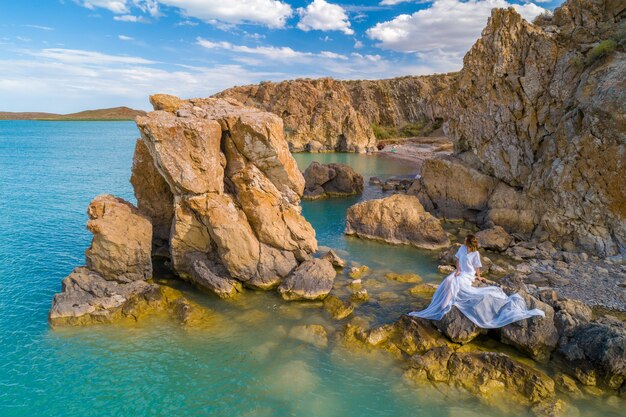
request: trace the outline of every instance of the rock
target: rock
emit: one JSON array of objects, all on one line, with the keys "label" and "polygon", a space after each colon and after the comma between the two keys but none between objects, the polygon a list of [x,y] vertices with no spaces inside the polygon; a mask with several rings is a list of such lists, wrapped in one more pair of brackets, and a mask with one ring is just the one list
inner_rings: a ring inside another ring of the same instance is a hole
[{"label": "rock", "polygon": [[340,257],[331,249],[324,255],[321,258],[329,261],[334,267],[339,268],[344,268],[345,266],[345,261]]},{"label": "rock", "polygon": [[169,252],[168,246],[172,224],[174,216],[174,197],[167,183],[154,166],[152,157],[143,141],[137,140],[133,159],[132,174],[130,180],[133,187],[140,212],[150,218],[153,229],[153,251],[163,248]]},{"label": "rock", "polygon": [[354,171],[349,165],[334,163],[324,164],[314,161],[309,166],[304,173],[305,183],[304,198],[309,199],[315,199],[327,197],[336,197],[356,195],[362,193],[364,185],[362,176]]},{"label": "rock", "polygon": [[395,345],[402,351],[408,355],[413,355],[417,353],[421,354],[433,348],[447,346],[450,344],[442,334],[437,331],[429,320],[421,319],[403,315],[395,324],[392,338]]},{"label": "rock", "polygon": [[[190,276],[193,282],[204,288],[209,289],[221,298],[232,298],[243,291],[242,284],[237,280],[219,275],[214,272],[216,268],[203,256],[195,254],[190,256],[189,266]],[[223,271],[221,275],[226,275]]]},{"label": "rock", "polygon": [[439,220],[426,212],[416,197],[398,194],[382,199],[364,201],[348,208],[347,217],[346,234],[369,239],[381,240],[388,243],[397,244],[405,244],[427,249],[437,249],[448,246],[450,242]]},{"label": "rock", "polygon": [[158,238],[168,243],[173,267],[177,274],[215,292],[222,297],[229,297],[239,292],[242,283],[251,288],[268,290],[276,287],[301,263],[317,250],[314,229],[300,214],[299,200],[304,190],[304,179],[288,149],[284,136],[282,122],[277,116],[246,107],[232,100],[204,99],[182,100],[169,96],[154,96],[155,111],[137,119],[142,138],[137,144],[133,169],[134,186],[139,206],[145,208],[148,215],[157,222]]},{"label": "rock", "polygon": [[446,217],[463,219],[473,221],[477,220],[476,213],[486,209],[490,196],[497,184],[497,180],[476,170],[454,157],[426,160],[423,165],[420,179],[421,187],[418,196],[424,206],[433,210],[436,215]]},{"label": "rock", "polygon": [[369,184],[374,185],[380,185],[382,184],[382,180],[378,177],[370,177],[369,180]]},{"label": "rock", "polygon": [[454,306],[453,306],[451,310],[443,316],[441,320],[433,322],[435,326],[453,342],[464,344],[468,343],[481,334],[485,334],[487,331],[478,327]]},{"label": "rock", "polygon": [[422,355],[416,355],[411,358],[410,367],[405,376],[420,383],[427,382],[450,385],[472,394],[484,401],[494,405],[499,402],[505,397],[509,400],[525,405],[532,405],[536,407],[545,406],[554,400],[554,381],[541,372],[512,359],[503,353],[483,352],[455,352],[448,347],[439,347],[430,350]]},{"label": "rock", "polygon": [[390,338],[393,331],[393,327],[389,325],[385,325],[373,329],[368,332],[364,342],[372,346],[377,346],[385,342]]},{"label": "rock", "polygon": [[564,370],[573,375],[584,385],[607,387],[615,390],[621,387],[626,379],[626,325],[617,319],[609,318],[601,318],[596,321],[579,326],[572,336],[561,342],[557,352],[563,362]]},{"label": "rock", "polygon": [[359,279],[363,276],[369,273],[370,269],[368,266],[364,265],[360,266],[351,267],[348,274],[350,278],[355,279],[353,280]]},{"label": "rock", "polygon": [[554,381],[542,372],[512,359],[504,353],[484,352],[456,352],[451,355],[447,365],[451,383],[457,387],[465,390],[488,402],[491,398],[498,400],[504,395],[511,400],[528,405],[541,403],[554,397]]},{"label": "rock", "polygon": [[558,390],[573,397],[578,398],[582,397],[582,393],[577,384],[575,380],[567,375],[562,373],[558,373],[554,379]]},{"label": "rock", "polygon": [[434,284],[428,283],[424,283],[414,286],[407,291],[413,296],[420,298],[428,298],[432,297],[438,286]]},{"label": "rock", "polygon": [[412,273],[396,274],[398,273],[388,273],[384,275],[387,279],[403,283],[418,283],[422,281],[422,279],[419,275]]},{"label": "rock", "polygon": [[152,226],[149,219],[144,216],[131,204],[119,198],[109,195],[100,195],[91,202],[87,211],[89,218],[87,229],[94,235],[89,249],[85,252],[87,267],[106,279],[127,282],[151,278],[152,274],[151,249],[152,241]]},{"label": "rock", "polygon": [[495,226],[489,229],[483,230],[477,233],[476,236],[480,246],[484,248],[496,251],[501,252],[505,251],[509,246],[511,244],[512,238],[501,226]]},{"label": "rock", "polygon": [[459,244],[452,244],[451,246],[445,249],[439,253],[439,259],[442,265],[452,266],[456,269],[455,264],[456,266],[456,259],[455,255],[459,249],[461,245]]},{"label": "rock", "polygon": [[356,302],[363,302],[368,300],[369,298],[369,294],[367,290],[368,289],[363,288],[356,291],[352,294],[351,299]]},{"label": "rock", "polygon": [[313,324],[311,325],[307,325],[295,326],[291,329],[289,333],[289,337],[312,345],[318,348],[324,348],[328,346],[328,338],[326,329],[320,325]]},{"label": "rock", "polygon": [[561,337],[564,336],[571,337],[579,326],[589,323],[592,319],[593,314],[591,309],[581,301],[570,299],[564,299],[553,303],[556,310],[554,320],[555,325]]},{"label": "rock", "polygon": [[456,268],[454,266],[448,265],[438,265],[438,272],[445,275],[449,275],[451,273],[455,272]]},{"label": "rock", "polygon": [[335,296],[329,294],[324,300],[323,306],[326,311],[329,312],[333,319],[340,320],[345,318],[352,314],[354,307],[351,303],[347,303]]},{"label": "rock", "polygon": [[554,324],[554,309],[549,305],[533,297],[527,293],[520,293],[526,304],[527,308],[532,309],[537,308],[545,312],[545,317],[535,316],[527,319],[512,323],[500,329],[501,342],[512,345],[531,356],[534,359],[538,361],[547,361],[550,357],[552,351],[556,348],[559,337],[558,332]]},{"label": "rock", "polygon": [[[97,324],[106,324],[125,320],[134,322],[155,313],[162,312],[167,312],[178,319],[181,323],[186,325],[191,324],[196,325],[197,321],[191,320],[191,314],[206,316],[206,312],[184,298],[180,292],[167,287],[138,280],[123,282],[106,279],[96,272],[84,267],[77,267],[63,280],[62,291],[54,296],[48,318],[51,326],[79,326]],[[190,309],[196,309],[196,314],[188,310],[188,315],[179,314],[178,309],[181,304],[188,304]]]},{"label": "rock", "polygon": [[309,300],[324,299],[332,289],[333,284],[336,273],[332,265],[329,261],[320,259],[312,259],[304,262],[293,271],[282,283],[278,288],[278,291],[285,300]]}]

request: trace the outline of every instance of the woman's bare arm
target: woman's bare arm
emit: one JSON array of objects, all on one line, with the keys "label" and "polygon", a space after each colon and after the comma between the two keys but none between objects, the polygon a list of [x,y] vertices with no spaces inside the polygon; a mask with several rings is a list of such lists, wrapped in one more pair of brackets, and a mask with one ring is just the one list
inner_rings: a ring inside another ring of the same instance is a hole
[{"label": "woman's bare arm", "polygon": [[455,258],[456,263],[456,267],[455,276],[459,276],[460,275],[460,271],[459,260],[458,258]]}]

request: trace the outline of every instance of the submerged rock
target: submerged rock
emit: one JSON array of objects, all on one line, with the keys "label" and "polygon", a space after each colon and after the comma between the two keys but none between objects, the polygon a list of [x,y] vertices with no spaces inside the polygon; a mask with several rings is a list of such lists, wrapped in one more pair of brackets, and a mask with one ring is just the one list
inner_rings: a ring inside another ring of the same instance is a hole
[{"label": "submerged rock", "polygon": [[349,196],[363,193],[364,181],[362,176],[356,172],[348,165],[332,163],[328,164],[324,164],[314,161],[309,166],[304,172],[305,184],[305,188],[303,198],[308,199],[318,199],[328,197],[334,197]]},{"label": "submerged rock", "polygon": [[346,234],[353,235],[363,238],[379,240],[394,244],[405,244],[427,249],[438,249],[448,246],[450,242],[439,220],[425,211],[418,199],[412,196],[398,194],[382,199],[364,201],[348,208],[347,217]]},{"label": "submerged rock", "polygon": [[305,325],[295,326],[290,330],[289,335],[290,338],[298,340],[310,344],[319,348],[324,348],[328,346],[328,336],[326,330],[322,325],[312,324],[310,325]]},{"label": "submerged rock", "polygon": [[310,259],[299,265],[282,283],[278,288],[278,291],[285,300],[311,300],[324,299],[328,294],[331,291],[336,273],[332,265],[329,261],[321,259]]},{"label": "submerged rock", "polygon": [[354,307],[351,303],[347,303],[343,301],[339,298],[333,295],[330,295],[324,299],[323,305],[325,310],[336,320],[340,320],[345,318],[352,314]]}]

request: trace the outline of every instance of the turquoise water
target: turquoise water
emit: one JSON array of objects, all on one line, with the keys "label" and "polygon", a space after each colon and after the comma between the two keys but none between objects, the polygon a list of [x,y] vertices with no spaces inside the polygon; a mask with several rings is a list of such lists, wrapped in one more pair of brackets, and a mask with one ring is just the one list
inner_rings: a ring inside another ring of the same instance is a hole
[{"label": "turquoise water", "polygon": [[[158,316],[133,325],[117,325],[51,330],[46,323],[52,295],[60,290],[62,278],[84,261],[84,250],[89,246],[90,234],[85,230],[86,206],[95,195],[107,192],[134,201],[129,179],[136,128],[131,122],[60,122],[0,121],[0,416],[330,416],[464,416],[499,415],[470,399],[446,398],[430,387],[414,388],[404,382],[399,364],[382,353],[347,352],[335,339],[341,324],[331,321],[316,304],[284,303],[275,294],[248,292],[234,302],[226,302],[188,290],[186,295],[210,309],[213,318],[204,328],[184,328]],[[426,252],[346,239],[343,234],[345,208],[358,199],[304,203],[304,213],[317,230],[320,244],[336,248],[349,259],[379,269],[420,272],[428,280],[437,280],[432,271],[437,262]],[[385,282],[381,271],[376,271],[363,282],[378,301],[364,304],[358,312],[377,322],[390,322],[414,303],[404,292],[411,285]],[[363,155],[296,155],[303,169],[312,159],[347,161],[366,176],[412,173],[413,167],[404,163]],[[292,326],[311,323],[324,325],[329,333],[328,348],[318,348],[287,337]],[[337,277],[337,292],[344,290],[346,276]],[[367,196],[375,195],[375,189],[367,189]]]}]

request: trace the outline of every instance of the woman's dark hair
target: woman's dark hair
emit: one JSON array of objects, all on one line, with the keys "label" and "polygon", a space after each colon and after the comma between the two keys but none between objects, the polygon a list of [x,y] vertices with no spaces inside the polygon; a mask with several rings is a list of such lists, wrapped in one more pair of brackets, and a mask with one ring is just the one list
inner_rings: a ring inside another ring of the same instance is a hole
[{"label": "woman's dark hair", "polygon": [[468,252],[473,252],[478,250],[478,242],[476,236],[472,234],[468,234],[465,239],[465,244],[468,248]]}]

